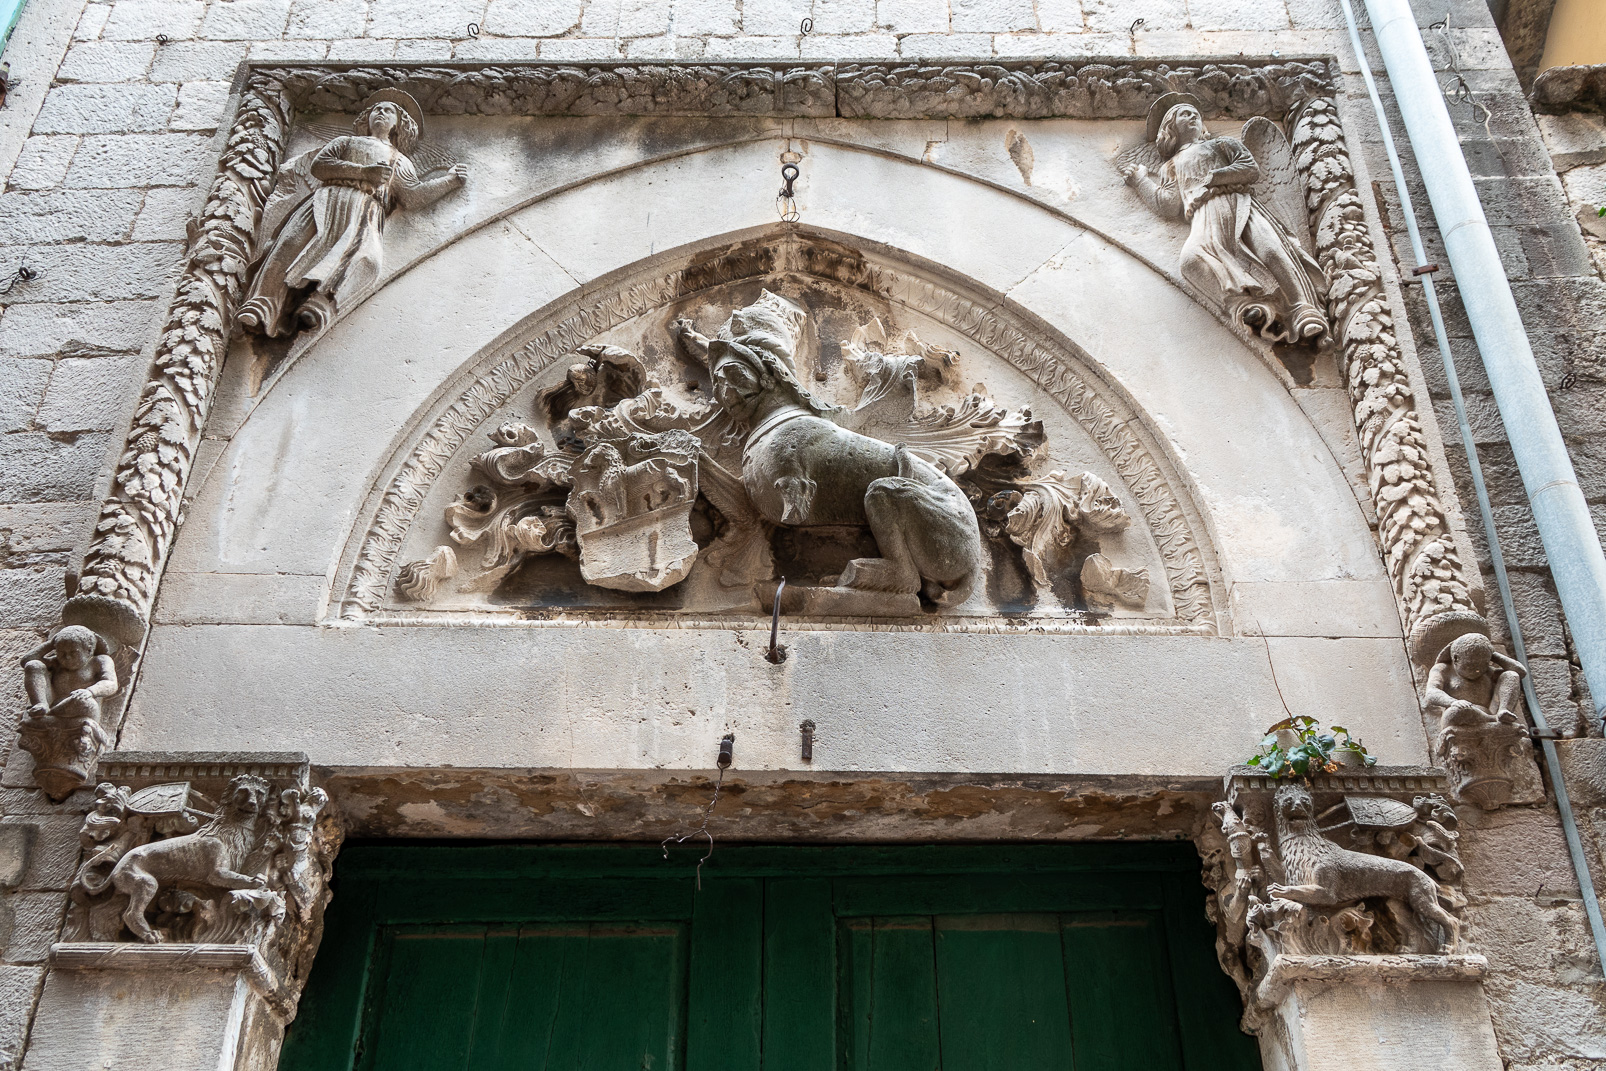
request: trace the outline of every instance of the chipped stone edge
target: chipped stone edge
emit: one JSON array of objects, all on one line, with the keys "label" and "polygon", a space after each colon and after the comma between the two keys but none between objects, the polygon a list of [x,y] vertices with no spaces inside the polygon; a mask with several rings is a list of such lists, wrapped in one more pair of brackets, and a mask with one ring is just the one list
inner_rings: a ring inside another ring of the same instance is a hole
[{"label": "chipped stone edge", "polygon": [[1261,1008],[1270,1009],[1281,1003],[1297,983],[1314,981],[1353,985],[1450,981],[1478,982],[1488,974],[1488,959],[1478,954],[1427,955],[1421,954],[1366,955],[1362,956],[1298,955],[1284,954],[1275,959],[1256,990],[1255,1001]]},{"label": "chipped stone edge", "polygon": [[55,970],[116,970],[141,972],[207,970],[223,972],[236,971],[247,980],[282,1022],[289,1022],[295,1015],[295,1002],[285,993],[282,981],[275,976],[255,946],[244,944],[161,944],[153,945],[107,942],[59,942],[51,946],[49,964]]}]

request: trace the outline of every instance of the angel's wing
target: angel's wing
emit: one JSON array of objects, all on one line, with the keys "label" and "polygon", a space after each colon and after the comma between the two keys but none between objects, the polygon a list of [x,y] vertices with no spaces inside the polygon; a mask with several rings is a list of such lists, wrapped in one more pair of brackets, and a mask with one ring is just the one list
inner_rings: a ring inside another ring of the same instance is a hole
[{"label": "angel's wing", "polygon": [[1259,177],[1251,188],[1251,195],[1264,206],[1307,251],[1311,251],[1310,231],[1301,194],[1301,185],[1290,143],[1280,128],[1268,118],[1257,116],[1249,120],[1243,128],[1242,141],[1259,165]]},{"label": "angel's wing", "polygon": [[1153,142],[1146,141],[1118,155],[1115,162],[1117,171],[1124,177],[1141,165],[1145,167],[1151,172],[1157,171],[1163,162],[1157,148]]},{"label": "angel's wing", "polygon": [[421,178],[431,172],[448,169],[460,161],[455,155],[439,143],[419,140],[407,154]]}]

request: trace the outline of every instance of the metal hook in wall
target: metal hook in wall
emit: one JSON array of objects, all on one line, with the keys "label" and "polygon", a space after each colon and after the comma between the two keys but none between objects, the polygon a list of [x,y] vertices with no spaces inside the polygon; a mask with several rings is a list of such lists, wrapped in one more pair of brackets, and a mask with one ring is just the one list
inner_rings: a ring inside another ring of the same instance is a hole
[{"label": "metal hook in wall", "polygon": [[778,632],[781,613],[781,595],[786,585],[786,580],[782,577],[776,589],[772,610],[772,627],[769,647],[764,656],[770,663],[778,665],[785,661],[787,657],[787,648],[783,645],[778,645]]},{"label": "metal hook in wall", "polygon": [[712,796],[704,812],[702,823],[698,829],[682,835],[667,837],[660,843],[664,858],[668,859],[668,846],[672,841],[677,844],[700,835],[707,838],[709,850],[699,859],[696,870],[696,888],[701,890],[700,875],[702,865],[710,859],[714,850],[714,838],[708,826],[712,811],[718,801],[725,773],[733,763],[734,733],[728,733],[721,739],[717,761],[718,775]]},{"label": "metal hook in wall", "polygon": [[0,294],[7,294],[20,282],[29,282],[38,278],[44,273],[40,270],[30,267],[26,264],[21,264],[0,289]]},{"label": "metal hook in wall", "polygon": [[797,222],[799,215],[795,199],[795,183],[800,175],[800,170],[796,163],[786,162],[781,169],[783,184],[778,195],[778,206],[782,221],[787,222]]}]

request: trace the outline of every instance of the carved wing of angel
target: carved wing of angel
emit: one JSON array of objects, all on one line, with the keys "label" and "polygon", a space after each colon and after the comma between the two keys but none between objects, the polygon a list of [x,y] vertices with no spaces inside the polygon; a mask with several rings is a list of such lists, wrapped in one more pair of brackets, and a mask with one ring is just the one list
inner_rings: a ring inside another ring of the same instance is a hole
[{"label": "carved wing of angel", "polygon": [[1146,141],[1122,153],[1116,159],[1116,169],[1124,177],[1133,172],[1141,165],[1151,172],[1157,172],[1163,162],[1156,146],[1153,141]]},{"label": "carved wing of angel", "polygon": [[1312,252],[1312,243],[1292,146],[1279,126],[1269,119],[1258,115],[1244,124],[1241,139],[1259,165],[1259,177],[1251,188],[1251,195],[1274,216],[1307,252]]}]

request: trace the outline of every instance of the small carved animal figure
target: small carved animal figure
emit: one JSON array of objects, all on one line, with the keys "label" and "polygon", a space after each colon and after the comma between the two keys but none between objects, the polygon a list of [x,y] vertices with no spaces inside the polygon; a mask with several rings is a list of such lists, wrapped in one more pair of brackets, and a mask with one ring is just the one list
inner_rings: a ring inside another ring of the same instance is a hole
[{"label": "small carved animal figure", "polygon": [[125,924],[144,943],[159,943],[163,936],[147,922],[146,912],[163,886],[186,885],[232,890],[265,888],[265,878],[238,872],[256,845],[257,824],[270,789],[266,782],[254,775],[241,775],[229,783],[221,815],[196,832],[131,848],[110,874],[110,882],[130,900],[123,916]]},{"label": "small carved animal figure", "polygon": [[1443,939],[1435,944],[1435,952],[1452,950],[1459,938],[1460,922],[1440,905],[1438,885],[1424,872],[1408,862],[1344,849],[1325,837],[1316,825],[1313,797],[1302,785],[1288,784],[1278,788],[1274,803],[1280,854],[1289,884],[1271,884],[1266,891],[1271,897],[1317,907],[1344,907],[1371,898],[1384,898],[1403,927],[1410,925],[1404,907],[1408,903],[1420,927],[1432,923],[1443,931]]}]

